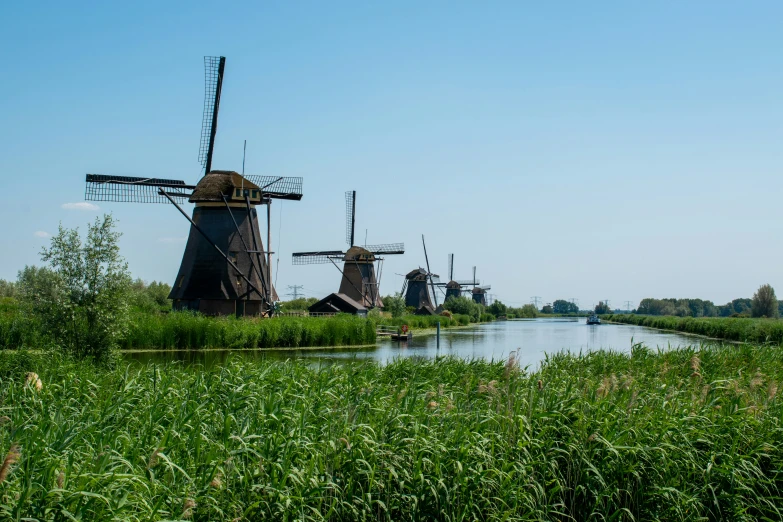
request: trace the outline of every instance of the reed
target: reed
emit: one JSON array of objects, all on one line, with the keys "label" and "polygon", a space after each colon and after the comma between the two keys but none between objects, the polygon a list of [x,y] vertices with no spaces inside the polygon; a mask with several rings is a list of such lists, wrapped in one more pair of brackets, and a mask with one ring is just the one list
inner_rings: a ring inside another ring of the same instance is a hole
[{"label": "reed", "polygon": [[741,318],[722,317],[718,318],[703,318],[622,314],[601,316],[610,321],[707,336],[712,338],[751,343],[768,343],[779,344],[783,343],[783,320],[773,319]]},{"label": "reed", "polygon": [[428,329],[435,328],[438,322],[442,328],[446,328],[458,326],[466,326],[470,324],[470,319],[469,315],[455,314],[452,317],[424,315],[420,316],[416,315],[406,315],[398,318],[384,317],[374,319],[379,325],[392,326],[396,326],[407,325],[412,328],[421,329]]},{"label": "reed", "polygon": [[[515,361],[399,360],[386,366],[354,362],[316,367],[302,361],[232,361],[209,369],[176,365],[133,365],[104,370],[47,355],[27,360],[26,371],[37,373],[46,385],[37,393],[17,373],[0,374],[0,393],[10,420],[0,427],[0,447],[11,455],[5,481],[0,486],[0,519],[150,520],[187,518],[207,520],[781,520],[783,478],[783,405],[777,388],[783,380],[783,353],[775,346],[706,347],[657,352],[636,345],[631,353],[552,354],[532,373],[519,368]],[[17,354],[0,353],[0,367],[17,367],[1,360]]]},{"label": "reed", "polygon": [[136,314],[133,318],[129,331],[119,345],[124,349],[162,349],[257,348],[361,345],[374,343],[376,339],[374,324],[369,320],[347,315],[340,315],[329,317],[280,317],[269,319],[222,317],[210,317],[184,312],[173,312],[169,314]]}]

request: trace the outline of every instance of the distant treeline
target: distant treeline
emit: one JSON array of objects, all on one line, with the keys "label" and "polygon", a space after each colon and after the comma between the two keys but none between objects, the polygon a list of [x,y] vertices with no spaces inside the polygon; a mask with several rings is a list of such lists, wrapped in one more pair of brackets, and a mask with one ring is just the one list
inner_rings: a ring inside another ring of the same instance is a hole
[{"label": "distant treeline", "polygon": [[[748,298],[735,299],[724,305],[715,305],[712,301],[699,299],[679,299],[669,298],[661,299],[645,298],[640,303],[638,308],[634,312],[641,315],[692,317],[750,317],[752,313],[752,299]],[[778,310],[783,315],[783,301],[778,301]]]}]

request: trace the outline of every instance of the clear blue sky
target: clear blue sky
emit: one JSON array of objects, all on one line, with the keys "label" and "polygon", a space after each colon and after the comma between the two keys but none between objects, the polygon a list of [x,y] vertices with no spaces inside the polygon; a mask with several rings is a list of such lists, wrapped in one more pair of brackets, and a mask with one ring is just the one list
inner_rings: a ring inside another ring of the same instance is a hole
[{"label": "clear blue sky", "polygon": [[0,277],[12,280],[20,267],[38,262],[38,252],[58,226],[82,226],[104,211],[119,218],[123,251],[135,276],[172,282],[179,265],[189,224],[169,205],[100,204],[98,211],[63,208],[83,201],[85,172],[196,180],[203,87],[203,55],[225,55],[227,62],[214,167],[241,170],[242,140],[248,139],[247,173],[304,176],[304,200],[273,204],[274,251],[281,253],[277,289],[301,283],[312,296],[337,290],[340,274],[331,266],[291,266],[290,253],[299,250],[341,248],[344,243],[344,190],[358,190],[357,236],[371,243],[405,241],[409,253],[385,262],[382,292],[400,290],[402,274],[424,263],[419,234],[425,234],[433,270],[445,274],[447,253],[456,253],[457,276],[467,278],[473,265],[499,299],[520,305],[536,294],[546,300],[578,298],[582,307],[609,297],[613,306],[647,297],[700,297],[720,303],[749,295],[767,281],[782,294],[783,222],[780,216],[783,155],[783,2],[438,2],[424,2],[73,3],[7,2],[0,8],[3,81],[0,85],[0,145],[4,166]]}]

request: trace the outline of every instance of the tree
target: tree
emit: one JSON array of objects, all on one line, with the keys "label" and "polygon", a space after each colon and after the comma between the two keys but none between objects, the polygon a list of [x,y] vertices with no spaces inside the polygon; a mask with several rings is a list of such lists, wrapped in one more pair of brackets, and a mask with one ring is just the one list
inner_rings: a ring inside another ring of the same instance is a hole
[{"label": "tree", "polygon": [[77,229],[65,229],[60,225],[58,233],[51,240],[50,247],[42,250],[40,258],[49,265],[35,273],[30,267],[30,274],[23,277],[26,297],[34,310],[40,317],[47,332],[61,348],[79,357],[90,357],[99,362],[108,362],[113,349],[117,346],[119,339],[126,333],[128,324],[131,280],[126,263],[119,253],[119,242],[120,233],[115,231],[115,223],[111,215],[105,215],[88,226],[86,240],[82,240]]},{"label": "tree", "polygon": [[757,317],[778,318],[778,305],[776,296],[773,288],[768,284],[764,284],[757,290],[752,299],[751,313],[752,317]]},{"label": "tree", "polygon": [[456,314],[460,314],[469,315],[472,322],[479,322],[484,308],[481,304],[475,302],[471,299],[463,296],[450,296],[444,304],[444,308]]},{"label": "tree", "polygon": [[17,293],[17,287],[16,283],[0,279],[0,298],[11,298],[16,297]]},{"label": "tree", "polygon": [[500,301],[497,300],[487,307],[487,312],[497,317],[507,315],[508,311],[508,307]]},{"label": "tree", "polygon": [[599,303],[595,308],[595,313],[598,314],[607,314],[611,312],[611,311],[608,305],[602,301],[599,301]]},{"label": "tree", "polygon": [[555,300],[552,306],[553,312],[557,314],[563,314],[578,313],[579,311],[578,306],[570,301],[562,300]]},{"label": "tree", "polygon": [[401,317],[406,314],[407,310],[405,304],[405,300],[401,293],[396,293],[396,294],[383,297],[382,299],[384,311],[391,313],[392,317],[396,318]]},{"label": "tree", "polygon": [[553,312],[553,308],[551,305],[547,304],[543,306],[541,310],[541,313],[546,314],[551,314],[555,312]]},{"label": "tree", "polygon": [[148,284],[140,279],[136,279],[131,285],[133,306],[138,310],[148,313],[154,313],[171,310],[172,306],[172,302],[168,298],[171,288],[168,284],[155,281]]}]

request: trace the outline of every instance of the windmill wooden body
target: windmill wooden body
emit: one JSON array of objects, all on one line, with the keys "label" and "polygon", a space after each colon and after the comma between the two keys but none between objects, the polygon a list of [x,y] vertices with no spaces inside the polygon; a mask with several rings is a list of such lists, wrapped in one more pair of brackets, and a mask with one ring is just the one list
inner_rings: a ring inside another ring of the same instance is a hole
[{"label": "windmill wooden body", "polygon": [[[337,313],[341,312],[364,313],[369,309],[384,307],[379,292],[380,275],[383,258],[382,256],[404,254],[404,243],[359,246],[355,245],[355,237],[356,191],[347,191],[346,196],[346,241],[350,247],[344,252],[340,250],[304,252],[293,253],[292,260],[294,265],[320,264],[331,263],[340,271],[341,275],[339,290],[310,307],[312,313]],[[342,263],[342,270],[337,263]],[[376,272],[376,264],[379,268]]]},{"label": "windmill wooden body", "polygon": [[473,267],[473,279],[469,280],[454,280],[454,255],[453,253],[448,256],[448,265],[449,281],[445,283],[435,283],[435,286],[443,288],[445,287],[445,298],[444,302],[450,298],[454,298],[462,296],[465,293],[471,292],[471,288],[475,287],[481,283],[476,278],[476,267]]},{"label": "windmill wooden body", "polygon": [[[96,201],[156,203],[172,203],[191,224],[190,230],[181,265],[169,296],[176,310],[193,310],[209,315],[272,315],[274,303],[278,298],[272,282],[269,218],[272,199],[300,200],[302,196],[302,178],[246,175],[224,170],[211,170],[225,63],[225,57],[205,57],[206,87],[199,160],[204,168],[204,176],[194,185],[179,180],[87,174],[85,199]],[[267,244],[265,250],[260,230],[257,205],[267,205]],[[184,201],[192,202],[195,206],[191,218],[180,205]]]},{"label": "windmill wooden body", "polygon": [[438,304],[438,298],[436,292],[436,286],[440,285],[440,280],[438,274],[433,274],[430,270],[424,237],[422,234],[422,241],[427,269],[426,271],[420,267],[406,274],[402,292],[405,297],[405,306],[415,308],[415,314],[420,315],[436,315],[441,309]]}]

